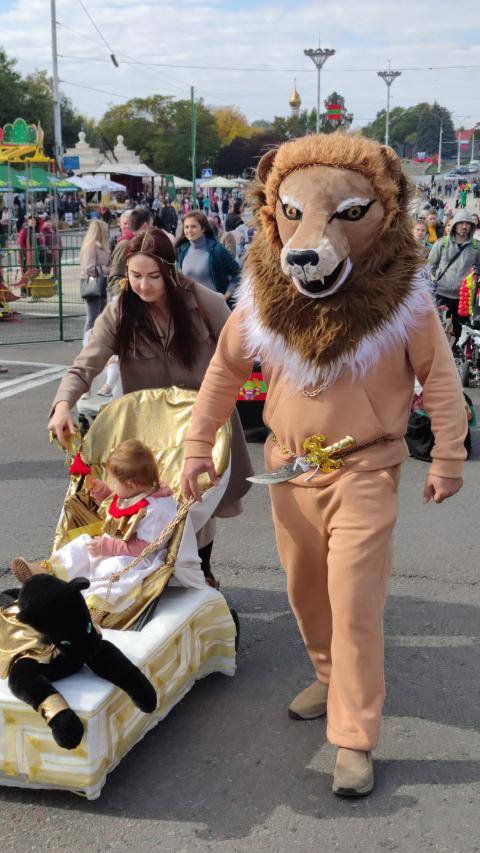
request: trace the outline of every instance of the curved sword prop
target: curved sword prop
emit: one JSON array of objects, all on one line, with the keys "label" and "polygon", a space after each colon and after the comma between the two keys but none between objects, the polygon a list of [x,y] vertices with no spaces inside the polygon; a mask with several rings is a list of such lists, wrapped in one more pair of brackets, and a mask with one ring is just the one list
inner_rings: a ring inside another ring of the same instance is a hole
[{"label": "curved sword prop", "polygon": [[344,464],[341,458],[335,458],[337,454],[348,455],[344,451],[351,452],[356,448],[356,440],[351,436],[347,436],[335,443],[324,447],[325,436],[315,435],[304,440],[303,448],[307,453],[301,457],[293,456],[292,461],[270,471],[246,478],[253,483],[263,485],[272,485],[279,483],[287,482],[296,478],[309,470],[314,469],[308,480],[320,471],[324,473],[330,473],[341,468]]}]

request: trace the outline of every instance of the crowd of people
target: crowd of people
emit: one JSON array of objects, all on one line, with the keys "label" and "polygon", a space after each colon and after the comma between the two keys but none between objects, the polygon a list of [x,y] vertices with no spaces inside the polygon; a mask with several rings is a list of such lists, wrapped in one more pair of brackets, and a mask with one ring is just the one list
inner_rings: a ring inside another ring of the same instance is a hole
[{"label": "crowd of people", "polygon": [[478,198],[478,182],[469,185],[459,184],[455,206],[451,207],[441,194],[447,194],[447,187],[432,182],[431,193],[419,211],[413,225],[413,235],[420,245],[421,251],[425,258],[428,272],[432,280],[437,306],[447,308],[447,315],[452,327],[452,344],[455,354],[459,354],[458,345],[462,332],[462,320],[459,314],[459,301],[462,284],[472,270],[477,278],[480,273],[480,213],[466,209],[468,193],[473,193],[473,198]]}]

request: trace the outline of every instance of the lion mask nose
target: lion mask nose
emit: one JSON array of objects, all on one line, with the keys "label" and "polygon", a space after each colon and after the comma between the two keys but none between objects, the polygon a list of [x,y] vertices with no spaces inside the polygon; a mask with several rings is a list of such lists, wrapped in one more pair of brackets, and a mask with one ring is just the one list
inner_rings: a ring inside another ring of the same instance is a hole
[{"label": "lion mask nose", "polygon": [[288,252],[286,259],[289,265],[297,265],[303,267],[309,264],[316,266],[319,261],[319,255],[314,250],[301,250]]}]

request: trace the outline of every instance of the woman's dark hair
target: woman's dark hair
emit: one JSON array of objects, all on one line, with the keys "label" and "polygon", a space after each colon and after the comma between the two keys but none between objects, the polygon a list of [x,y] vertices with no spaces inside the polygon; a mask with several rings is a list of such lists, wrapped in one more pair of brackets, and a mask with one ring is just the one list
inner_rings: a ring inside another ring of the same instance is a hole
[{"label": "woman's dark hair", "polygon": [[145,208],[139,208],[132,211],[129,220],[129,227],[132,232],[138,231],[143,225],[147,224],[151,224],[153,217],[151,211]]},{"label": "woman's dark hair", "polygon": [[242,203],[242,199],[236,199],[233,206],[233,213],[237,214],[241,214]]},{"label": "woman's dark hair", "polygon": [[119,298],[120,316],[116,339],[115,350],[121,359],[135,349],[135,341],[143,340],[152,344],[162,344],[162,340],[147,303],[142,300],[133,290],[128,280],[128,262],[134,255],[141,254],[149,256],[156,262],[165,282],[168,306],[174,328],[172,349],[181,362],[188,368],[194,367],[198,335],[192,319],[194,314],[186,304],[186,294],[190,289],[189,281],[175,268],[175,251],[170,239],[161,229],[152,228],[135,235],[128,243],[125,257],[127,265],[127,282]]},{"label": "woman's dark hair", "polygon": [[[186,219],[195,219],[201,226],[207,238],[217,239],[213,228],[206,215],[199,211],[190,211],[184,215],[183,224],[184,226]],[[183,231],[182,234],[175,243],[176,248],[189,241]]]},{"label": "woman's dark hair", "polygon": [[214,213],[209,216],[209,221],[214,232],[215,236],[218,241],[219,238],[219,232],[222,227],[222,222],[220,217],[218,213]]}]

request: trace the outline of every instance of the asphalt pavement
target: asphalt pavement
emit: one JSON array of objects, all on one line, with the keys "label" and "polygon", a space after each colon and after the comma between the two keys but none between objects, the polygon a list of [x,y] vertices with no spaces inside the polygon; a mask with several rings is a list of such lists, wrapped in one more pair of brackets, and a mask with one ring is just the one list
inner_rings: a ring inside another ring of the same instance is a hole
[{"label": "asphalt pavement", "polygon": [[[325,739],[325,721],[294,722],[285,713],[290,700],[313,676],[286,599],[284,575],[278,564],[266,489],[254,486],[245,500],[245,512],[241,518],[221,521],[214,551],[214,571],[230,604],[238,610],[242,624],[237,677],[212,676],[198,683],[179,705],[123,761],[109,777],[101,798],[93,803],[64,792],[0,788],[3,851],[160,851],[167,853],[254,851],[273,853],[423,851],[470,853],[480,850],[480,732],[479,728],[480,630],[478,519],[480,439],[474,436],[474,458],[467,463],[463,492],[442,506],[422,505],[422,488],[428,465],[410,459],[405,465],[400,487],[400,517],[396,538],[395,567],[385,619],[387,700],[380,745],[376,752],[377,787],[370,797],[357,801],[338,800],[330,791],[335,752]],[[46,419],[55,384],[46,382],[1,400],[0,465],[2,522],[0,546],[0,582],[4,589],[12,582],[7,565],[14,554],[37,558],[47,555],[66,487],[66,469],[58,450],[47,442]],[[0,348],[0,359],[68,365],[76,345],[54,344],[45,346]],[[257,472],[263,469],[261,445],[249,445]]]}]

